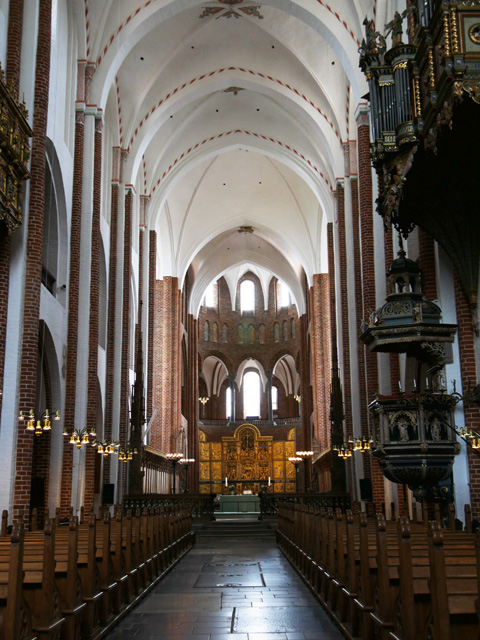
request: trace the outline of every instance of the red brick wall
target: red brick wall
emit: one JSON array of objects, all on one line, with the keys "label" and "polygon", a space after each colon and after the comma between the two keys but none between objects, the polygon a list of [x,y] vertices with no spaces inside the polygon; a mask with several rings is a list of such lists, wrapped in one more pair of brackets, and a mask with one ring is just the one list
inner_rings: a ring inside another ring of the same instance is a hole
[{"label": "red brick wall", "polygon": [[[18,2],[11,3],[9,9],[8,38],[6,68],[6,76],[7,84],[14,87],[18,93],[19,88],[22,34],[23,24],[23,0],[18,0]],[[0,307],[0,391],[3,390],[4,362],[6,341],[7,318],[9,286],[10,264],[10,237],[6,235],[5,237],[0,237],[0,299],[3,303]],[[2,409],[2,395],[0,392],[0,416]]]},{"label": "red brick wall", "polygon": [[6,60],[6,80],[8,85],[14,87],[17,92],[19,92],[21,56],[22,37],[23,25],[24,0],[16,0],[9,3],[8,32],[8,36]]},{"label": "red brick wall", "polygon": [[[27,411],[35,407],[38,351],[40,293],[41,287],[42,252],[43,237],[46,137],[48,114],[48,97],[50,65],[51,19],[51,0],[40,0],[34,100],[33,127],[34,136],[32,140],[30,197],[27,238],[27,252],[25,284],[24,320],[22,346],[22,366],[20,380],[20,389],[19,406],[20,410]],[[16,469],[14,493],[14,521],[18,516],[19,510],[29,511],[33,444],[32,435],[23,428],[18,429]]]},{"label": "red brick wall", "polygon": [[[113,157],[113,163],[111,191],[110,234],[110,244],[108,278],[108,308],[106,354],[106,388],[104,433],[98,436],[103,440],[112,438],[114,390],[115,339],[115,311],[117,302],[116,298],[117,266],[118,213],[119,209],[121,161],[121,149],[116,147],[112,149]],[[110,461],[107,456],[103,461],[103,483],[110,483]]]},{"label": "red brick wall", "polygon": [[435,256],[435,243],[434,239],[420,228],[418,228],[419,252],[419,265],[422,271],[422,282],[424,294],[427,299],[432,300],[437,299],[436,267]]},{"label": "red brick wall", "polygon": [[309,305],[311,320],[310,325],[311,347],[311,374],[314,422],[314,436],[319,441],[321,452],[330,446],[329,399],[331,377],[330,339],[331,323],[331,308],[333,302],[330,298],[330,274],[314,274],[313,279],[313,284],[311,288]]},{"label": "red brick wall", "polygon": [[[290,354],[296,361],[298,354],[300,341],[298,315],[294,304],[282,308],[278,307],[276,292],[277,279],[273,278],[269,285],[268,298],[268,310],[264,309],[264,301],[260,281],[254,273],[247,273],[240,279],[237,287],[235,311],[233,310],[228,286],[224,278],[218,280],[216,304],[214,308],[201,307],[198,321],[199,351],[201,362],[210,355],[216,355],[225,363],[229,373],[235,373],[242,361],[250,357],[260,362],[266,371],[272,371],[278,359],[283,355]],[[241,282],[248,279],[255,281],[255,311],[241,314],[240,309],[239,289]],[[254,325],[254,343],[239,343],[237,330],[238,324],[247,329],[250,325]],[[215,321],[218,326],[218,342],[205,341],[205,324],[207,320],[210,325],[210,334]],[[214,417],[217,407],[209,401],[206,406],[206,417]],[[241,394],[237,394],[237,416],[243,415]],[[280,330],[280,338],[278,342],[274,341],[274,322],[278,322]],[[222,342],[222,327],[224,323],[228,325],[228,342]],[[259,337],[260,325],[265,325],[265,342],[260,344]],[[284,339],[282,327],[285,320],[288,324],[288,340]],[[262,418],[267,419],[266,400],[262,406]],[[295,338],[292,338],[291,325],[293,319],[295,326]],[[225,418],[224,413],[216,417]],[[278,413],[279,417],[290,417]]]},{"label": "red brick wall", "polygon": [[166,277],[156,283],[157,306],[154,310],[155,318],[153,341],[153,365],[154,369],[153,378],[154,409],[158,410],[152,425],[151,434],[151,445],[165,453],[175,450],[176,444],[175,439],[181,424],[181,330],[181,293],[178,287],[178,279],[174,277]]},{"label": "red brick wall", "polygon": [[[476,366],[474,342],[475,338],[472,323],[472,315],[468,299],[457,275],[455,275],[455,289],[459,348],[462,388],[465,393],[470,383],[472,389],[476,384],[478,379]],[[480,519],[480,456],[468,446],[468,454],[470,489],[470,498],[473,518]],[[464,407],[465,426],[478,431],[479,419],[479,406]]]},{"label": "red brick wall", "polygon": [[155,231],[150,231],[149,240],[149,276],[148,307],[148,347],[147,390],[147,403],[146,413],[148,422],[153,414],[154,408],[154,338],[156,307],[156,247],[157,237]]},{"label": "red brick wall", "polygon": [[[133,199],[134,195],[132,189],[128,188],[125,196],[124,219],[124,245],[123,268],[123,290],[122,313],[122,330],[121,375],[120,405],[119,422],[119,441],[124,448],[128,441],[130,427],[129,412],[130,383],[131,341],[131,298],[132,249],[132,221]],[[123,471],[123,465],[119,464],[118,469],[119,476],[118,480],[122,487],[122,493],[125,492],[126,475]]]},{"label": "red brick wall", "polygon": [[[100,230],[101,204],[102,135],[102,119],[96,119],[95,127],[94,156],[94,172],[92,222],[91,265],[90,300],[89,349],[88,372],[88,396],[86,422],[86,426],[89,432],[97,426],[98,366],[99,308],[100,258],[101,235]],[[85,462],[85,485],[83,505],[88,513],[93,505],[95,488],[95,459],[96,451],[92,446],[87,446]]]},{"label": "red brick wall", "polygon": [[[72,203],[72,214],[70,244],[70,266],[68,318],[68,347],[66,373],[66,392],[64,425],[71,432],[76,426],[75,414],[76,392],[76,376],[78,337],[79,285],[80,270],[82,197],[83,168],[84,156],[84,120],[85,116],[83,112],[77,112],[75,128],[75,146]],[[62,514],[66,515],[71,504],[72,475],[73,461],[73,447],[65,442],[64,449],[62,472],[61,508]]]},{"label": "red brick wall", "polygon": [[[359,209],[360,236],[361,246],[361,265],[362,281],[361,286],[363,293],[362,307],[363,313],[362,317],[366,319],[376,308],[374,249],[373,215],[377,215],[374,210],[372,186],[372,171],[370,157],[370,136],[368,116],[361,114],[357,122],[358,150]],[[360,371],[360,378],[365,377],[365,389],[367,405],[372,399],[378,388],[378,374],[377,355],[367,350],[363,345],[359,343],[359,360],[361,360],[360,352],[364,350],[364,369]],[[373,498],[375,502],[383,502],[385,497],[384,490],[384,479],[376,461],[370,457]],[[367,433],[367,424],[362,424],[362,432]],[[367,422],[372,423],[367,411],[365,417]],[[368,472],[368,460],[364,459],[367,463],[365,472]]]}]

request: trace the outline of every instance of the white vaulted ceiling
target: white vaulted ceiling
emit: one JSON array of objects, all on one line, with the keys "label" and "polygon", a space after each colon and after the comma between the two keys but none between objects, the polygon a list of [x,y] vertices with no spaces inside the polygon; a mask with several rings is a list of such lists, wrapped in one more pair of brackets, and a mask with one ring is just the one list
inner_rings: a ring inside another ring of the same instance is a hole
[{"label": "white vaulted ceiling", "polygon": [[[129,150],[123,180],[134,185],[137,193],[151,196],[148,226],[158,232],[159,277],[172,274],[182,281],[189,267],[194,277],[190,308],[196,314],[206,286],[221,275],[241,272],[245,262],[271,272],[289,285],[301,314],[305,308],[302,278],[327,270],[325,231],[327,222],[335,222],[335,180],[345,175],[343,145],[355,137],[354,112],[367,89],[358,65],[358,47],[363,35],[362,19],[376,15],[383,19],[404,3],[384,0],[270,0],[260,3],[244,0],[142,0],[88,0],[87,58],[97,63],[91,86],[91,99],[109,114],[107,125],[113,143]],[[239,227],[253,227],[253,233],[239,233]]]}]

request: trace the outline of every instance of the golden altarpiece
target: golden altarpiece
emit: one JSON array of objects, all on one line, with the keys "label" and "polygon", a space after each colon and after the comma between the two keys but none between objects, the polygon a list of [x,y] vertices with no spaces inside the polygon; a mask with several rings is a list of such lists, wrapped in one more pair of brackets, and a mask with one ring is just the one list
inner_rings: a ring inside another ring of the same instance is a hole
[{"label": "golden altarpiece", "polygon": [[287,459],[295,455],[295,431],[291,428],[286,440],[275,440],[273,435],[262,435],[259,429],[253,424],[245,423],[235,429],[232,436],[221,436],[218,441],[210,437],[208,442],[206,433],[200,429],[199,436],[200,468],[200,493],[235,494],[239,495],[250,491],[255,494],[262,490],[276,493],[295,492],[295,466]]}]

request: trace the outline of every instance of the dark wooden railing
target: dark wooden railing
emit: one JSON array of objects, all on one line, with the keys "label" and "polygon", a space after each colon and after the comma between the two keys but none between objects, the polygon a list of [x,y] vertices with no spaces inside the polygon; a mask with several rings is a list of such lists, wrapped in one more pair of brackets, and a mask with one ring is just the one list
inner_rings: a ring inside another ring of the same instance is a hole
[{"label": "dark wooden railing", "polygon": [[196,494],[182,493],[180,494],[146,494],[135,496],[125,496],[123,502],[123,507],[125,511],[130,509],[133,513],[138,509],[142,510],[144,509],[163,508],[177,506],[188,510],[192,518],[214,518],[214,494]]},{"label": "dark wooden railing", "polygon": [[342,513],[351,508],[350,494],[316,493],[260,493],[260,507],[262,516],[276,516],[277,514],[279,505],[286,504],[302,504],[317,509],[340,509]]}]

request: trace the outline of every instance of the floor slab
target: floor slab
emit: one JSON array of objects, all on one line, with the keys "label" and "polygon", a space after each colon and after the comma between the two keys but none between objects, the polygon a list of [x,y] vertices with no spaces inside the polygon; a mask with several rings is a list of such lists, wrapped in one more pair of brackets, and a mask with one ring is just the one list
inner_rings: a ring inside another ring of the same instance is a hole
[{"label": "floor slab", "polygon": [[127,638],[138,640],[255,640],[342,640],[343,636],[278,549],[273,536],[270,540],[251,536],[243,538],[203,537],[199,531],[196,545],[135,609],[107,636],[107,640],[121,640]]}]

